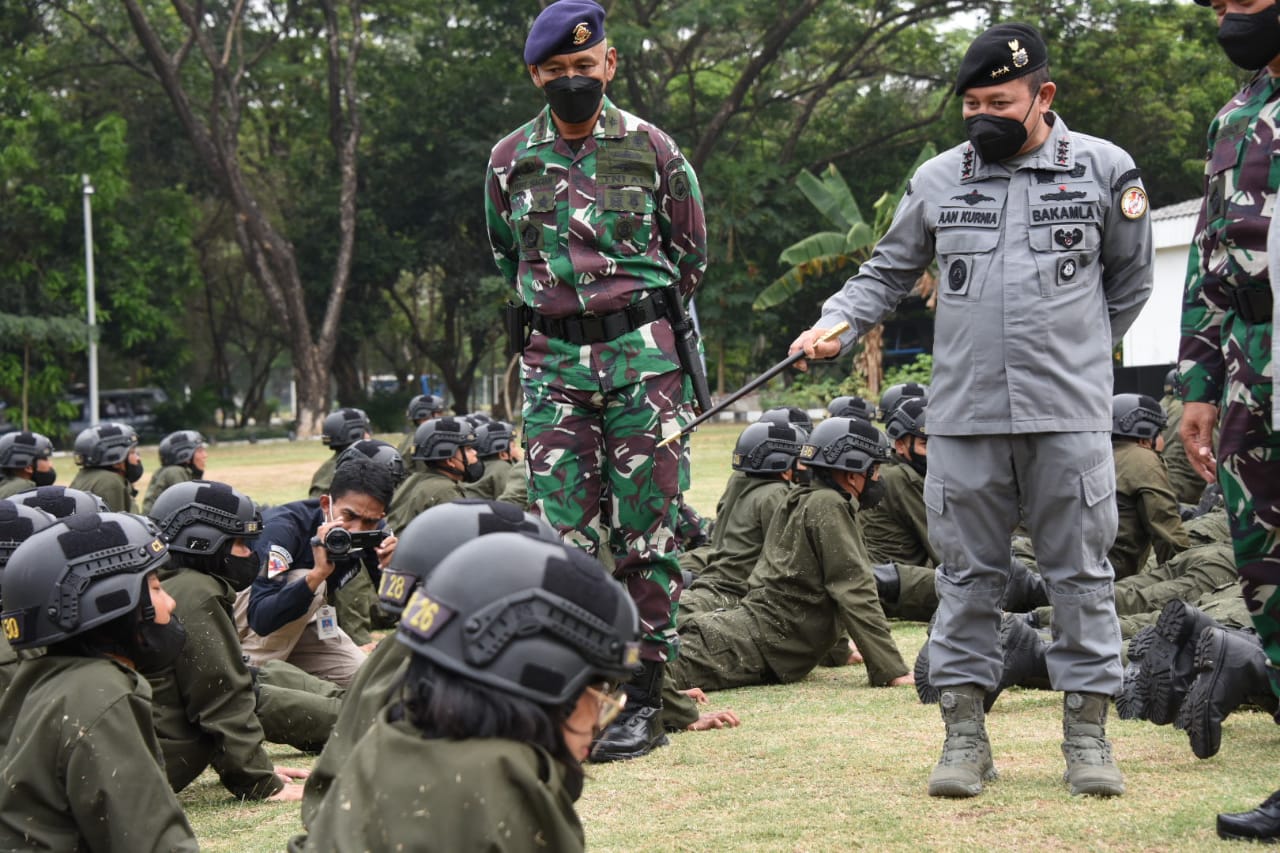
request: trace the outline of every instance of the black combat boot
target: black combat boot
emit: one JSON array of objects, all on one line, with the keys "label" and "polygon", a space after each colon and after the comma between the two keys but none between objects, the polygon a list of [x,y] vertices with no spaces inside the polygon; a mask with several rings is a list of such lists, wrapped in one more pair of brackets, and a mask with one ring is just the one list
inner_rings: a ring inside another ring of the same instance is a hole
[{"label": "black combat boot", "polygon": [[1206,627],[1218,626],[1217,622],[1186,602],[1174,599],[1165,605],[1155,626],[1154,635],[1141,660],[1136,689],[1142,697],[1144,718],[1157,725],[1167,725],[1174,721],[1194,677],[1194,661],[1197,638]]},{"label": "black combat boot", "polygon": [[1146,695],[1141,691],[1139,676],[1141,672],[1142,663],[1147,651],[1156,638],[1156,627],[1152,625],[1140,629],[1130,640],[1127,653],[1128,662],[1123,672],[1121,693],[1116,697],[1115,702],[1118,716],[1122,719],[1146,719]]},{"label": "black combat boot", "polygon": [[1002,609],[1010,612],[1023,613],[1050,605],[1047,589],[1043,577],[1018,558],[1011,558],[1010,570],[1002,601]]},{"label": "black combat boot", "polygon": [[1255,635],[1210,626],[1202,632],[1196,645],[1195,667],[1198,672],[1178,715],[1177,726],[1187,731],[1192,750],[1198,758],[1205,759],[1217,754],[1221,743],[1221,725],[1227,716],[1243,704],[1250,702],[1275,710],[1276,703],[1268,677],[1266,655]]},{"label": "black combat boot", "polygon": [[1240,813],[1226,813],[1217,815],[1217,832],[1220,838],[1227,839],[1272,842],[1280,841],[1280,791],[1276,791],[1259,806],[1251,811]]},{"label": "black combat boot", "polygon": [[[984,713],[989,711],[1002,691],[1011,685],[1049,689],[1046,654],[1048,643],[1018,614],[1004,613],[1001,620],[1000,635],[1003,664],[1000,681],[994,690],[984,695],[983,702]],[[917,656],[912,673],[918,697],[923,705],[939,702],[940,692],[929,680],[928,641]]]},{"label": "black combat boot", "polygon": [[662,723],[662,689],[665,667],[661,661],[644,661],[634,678],[623,687],[626,693],[626,706],[613,723],[602,733],[593,746],[590,758],[594,763],[636,758],[647,754],[657,747],[664,746],[669,742]]}]

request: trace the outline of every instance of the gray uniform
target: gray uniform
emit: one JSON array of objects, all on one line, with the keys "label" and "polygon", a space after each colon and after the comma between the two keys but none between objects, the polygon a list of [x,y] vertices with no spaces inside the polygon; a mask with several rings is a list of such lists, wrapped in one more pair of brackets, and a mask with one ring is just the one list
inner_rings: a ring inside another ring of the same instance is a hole
[{"label": "gray uniform", "polygon": [[931,681],[940,688],[974,683],[991,691],[1000,679],[999,602],[1009,569],[1009,538],[1022,512],[1055,607],[1056,637],[1047,657],[1055,689],[1116,695],[1121,687],[1120,645],[1106,554],[1115,536],[1114,471],[1110,448],[1113,346],[1141,310],[1151,290],[1151,231],[1139,175],[1127,153],[1103,140],[1069,131],[1063,120],[1049,112],[1050,133],[1039,149],[1000,163],[985,164],[967,142],[931,159],[917,171],[873,257],[824,306],[820,328],[846,320],[854,328],[841,339],[846,349],[895,308],[935,257],[940,271],[929,422],[929,471],[925,486],[930,538],[943,563],[937,577],[940,605],[930,644]]}]

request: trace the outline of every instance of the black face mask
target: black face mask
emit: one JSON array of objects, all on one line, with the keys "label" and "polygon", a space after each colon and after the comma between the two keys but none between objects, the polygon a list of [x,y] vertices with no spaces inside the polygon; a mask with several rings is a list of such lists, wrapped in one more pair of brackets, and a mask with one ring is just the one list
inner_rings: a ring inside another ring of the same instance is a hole
[{"label": "black face mask", "polygon": [[1239,67],[1251,71],[1261,69],[1272,61],[1280,52],[1280,10],[1273,6],[1253,14],[1233,13],[1225,14],[1219,26],[1217,37],[1218,42],[1229,59]]},{"label": "black face mask", "polygon": [[579,124],[592,118],[601,102],[603,94],[603,83],[596,78],[578,75],[573,77],[565,76],[553,79],[544,84],[543,90],[551,109],[557,117],[567,124]]},{"label": "black face mask", "polygon": [[886,492],[884,484],[877,480],[868,480],[864,485],[862,490],[858,497],[859,510],[869,510],[879,504],[884,497]]},{"label": "black face mask", "polygon": [[794,469],[793,480],[797,485],[803,486],[810,485],[813,480],[813,472],[811,468],[798,466]]},{"label": "black face mask", "polygon": [[1007,117],[984,114],[975,115],[965,120],[966,134],[984,162],[991,163],[1000,162],[1015,156],[1029,138],[1024,122],[1036,103],[1034,97],[1022,122]]},{"label": "black face mask", "polygon": [[483,476],[485,472],[485,467],[483,461],[478,461],[466,464],[463,471],[463,481],[469,483],[474,483],[479,481]]},{"label": "black face mask", "polygon": [[223,559],[222,565],[217,574],[227,581],[235,591],[239,592],[249,587],[258,575],[260,570],[258,558],[253,554],[241,557],[233,555],[228,553]]},{"label": "black face mask", "polygon": [[144,470],[142,462],[134,463],[126,461],[125,477],[131,483],[135,483],[142,477]]},{"label": "black face mask", "polygon": [[922,477],[927,476],[927,455],[917,454],[912,445],[908,450],[908,454],[905,460],[910,467],[918,473]]},{"label": "black face mask", "polygon": [[52,468],[46,471],[37,470],[33,471],[32,481],[36,487],[43,487],[53,485],[56,479],[56,470]]},{"label": "black face mask", "polygon": [[177,616],[171,614],[169,622],[163,625],[158,624],[150,619],[143,618],[138,624],[138,641],[132,652],[132,658],[137,670],[145,674],[158,673],[174,665],[181,653],[187,638],[185,628]]}]

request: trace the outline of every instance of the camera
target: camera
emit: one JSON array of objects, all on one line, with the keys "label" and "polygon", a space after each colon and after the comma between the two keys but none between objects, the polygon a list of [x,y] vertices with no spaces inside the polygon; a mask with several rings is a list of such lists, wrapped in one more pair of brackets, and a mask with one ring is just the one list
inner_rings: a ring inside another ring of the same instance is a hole
[{"label": "camera", "polygon": [[376,530],[357,532],[352,532],[339,527],[335,527],[327,532],[322,543],[330,558],[346,557],[354,559],[360,557],[365,549],[374,550],[390,535],[384,530]]}]

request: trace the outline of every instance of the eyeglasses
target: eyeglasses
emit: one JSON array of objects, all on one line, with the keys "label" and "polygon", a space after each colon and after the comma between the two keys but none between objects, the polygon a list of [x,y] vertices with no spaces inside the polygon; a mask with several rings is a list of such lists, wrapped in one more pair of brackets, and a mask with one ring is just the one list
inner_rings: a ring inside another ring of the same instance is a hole
[{"label": "eyeglasses", "polygon": [[593,729],[598,736],[609,724],[615,720],[625,707],[627,697],[622,687],[608,682],[602,682],[596,685],[589,685],[585,692],[594,697],[599,705],[598,715]]}]

